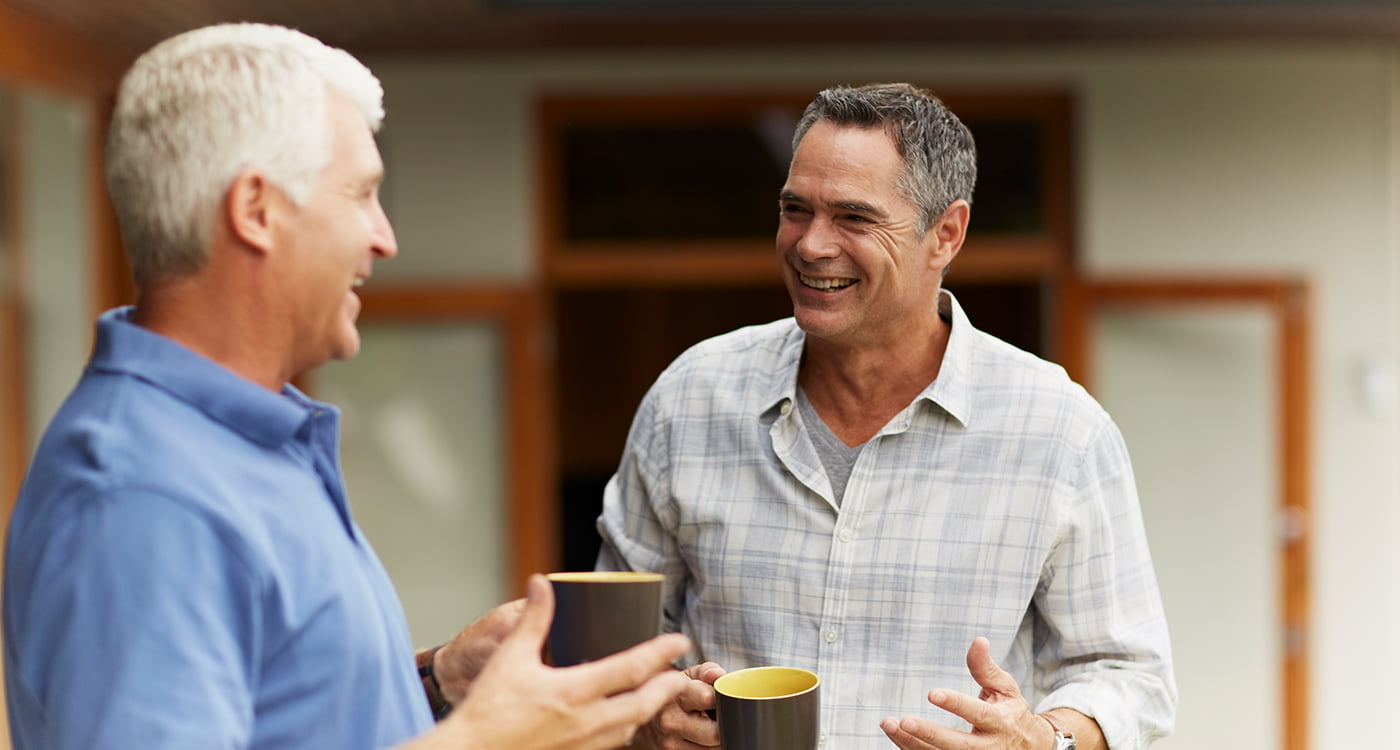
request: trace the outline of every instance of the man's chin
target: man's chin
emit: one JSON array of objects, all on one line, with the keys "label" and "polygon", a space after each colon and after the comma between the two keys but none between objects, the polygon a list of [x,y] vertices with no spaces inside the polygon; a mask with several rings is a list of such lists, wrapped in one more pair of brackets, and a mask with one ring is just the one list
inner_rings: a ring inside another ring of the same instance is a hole
[{"label": "man's chin", "polygon": [[352,359],[359,354],[361,347],[361,337],[356,329],[352,328],[340,337],[331,352],[329,359],[340,361]]},{"label": "man's chin", "polygon": [[830,339],[838,336],[844,328],[843,321],[828,313],[816,312],[799,307],[794,310],[794,317],[798,326],[809,336],[824,339]]}]

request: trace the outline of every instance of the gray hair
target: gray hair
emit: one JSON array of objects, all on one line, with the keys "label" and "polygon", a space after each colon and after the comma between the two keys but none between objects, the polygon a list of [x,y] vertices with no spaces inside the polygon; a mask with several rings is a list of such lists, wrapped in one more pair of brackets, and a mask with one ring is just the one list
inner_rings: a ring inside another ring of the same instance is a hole
[{"label": "gray hair", "polygon": [[298,31],[270,25],[241,23],[216,25],[187,32],[160,43],[138,58],[122,81],[105,147],[106,179],[137,284],[175,279],[199,270],[205,263],[217,212],[234,177],[243,169],[256,168],[298,205],[308,200],[316,176],[330,161],[329,129],[326,120],[328,90],[333,88],[355,104],[375,132],[384,117],[382,88],[376,77],[357,59]]},{"label": "gray hair", "polygon": [[930,91],[902,83],[829,88],[818,93],[805,110],[797,126],[793,140],[793,151],[814,123],[823,119],[839,126],[867,128],[882,127],[894,143],[904,163],[898,186],[919,209],[924,232],[957,199],[971,203],[977,172],[975,143],[970,130]]}]

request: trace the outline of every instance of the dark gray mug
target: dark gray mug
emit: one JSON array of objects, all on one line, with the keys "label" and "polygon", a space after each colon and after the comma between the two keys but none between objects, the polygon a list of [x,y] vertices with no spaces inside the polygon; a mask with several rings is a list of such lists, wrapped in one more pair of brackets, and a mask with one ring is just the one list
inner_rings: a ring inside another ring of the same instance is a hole
[{"label": "dark gray mug", "polygon": [[820,711],[819,678],[815,673],[803,669],[773,666],[765,666],[738,670],[724,675],[715,682],[717,718],[723,747],[727,750],[815,750],[818,744]]},{"label": "dark gray mug", "polygon": [[664,576],[660,574],[611,571],[549,573],[555,596],[555,611],[548,642],[552,661],[555,666],[569,666],[603,658],[659,635],[662,627],[662,603]]}]

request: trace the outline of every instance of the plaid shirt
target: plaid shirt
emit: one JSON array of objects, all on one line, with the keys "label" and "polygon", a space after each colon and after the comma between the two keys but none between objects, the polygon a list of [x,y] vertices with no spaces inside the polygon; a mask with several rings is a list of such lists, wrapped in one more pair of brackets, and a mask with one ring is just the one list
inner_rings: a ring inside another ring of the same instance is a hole
[{"label": "plaid shirt", "polygon": [[823,748],[887,748],[879,719],[915,714],[964,730],[967,723],[926,703],[930,688],[946,687],[976,696],[980,689],[966,671],[965,652],[976,635],[990,638],[993,658],[1013,675],[1035,711],[1067,706],[1096,718],[1113,750],[1140,749],[1172,730],[1176,698],[1166,624],[1145,537],[1130,464],[1120,433],[1102,408],[1061,370],[973,328],[952,295],[944,291],[939,304],[953,326],[939,377],[863,446],[839,508],[794,400],[804,335],[791,319],[739,330],[701,343],[682,355],[660,376],[637,411],[619,471],[609,483],[598,527],[603,541],[598,567],[665,572],[667,625],[693,637],[695,661],[712,660],[731,670],[760,664],[809,668],[821,676]]}]

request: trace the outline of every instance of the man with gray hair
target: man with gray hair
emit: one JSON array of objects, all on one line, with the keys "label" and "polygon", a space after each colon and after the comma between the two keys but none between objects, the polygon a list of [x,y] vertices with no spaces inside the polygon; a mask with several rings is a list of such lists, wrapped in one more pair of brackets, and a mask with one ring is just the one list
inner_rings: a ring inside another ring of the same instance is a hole
[{"label": "man with gray hair", "polygon": [[339,411],[309,398],[288,383],[298,373],[358,353],[358,287],[370,278],[374,262],[397,255],[395,237],[377,196],[384,169],[372,135],[383,116],[381,84],[349,54],[287,28],[236,23],[196,30],[160,43],[134,63],[119,91],[106,152],[108,184],[139,291],[137,305],[107,312],[99,319],[91,362],[38,445],[10,523],[4,582],[5,680],[12,736],[18,750],[118,748],[363,748],[406,747],[600,750],[621,745],[687,682],[670,664],[688,648],[683,636],[662,636],[611,658],[569,669],[548,668],[539,657],[552,615],[552,591],[540,575],[530,579],[526,601],[502,605],[440,647],[414,656],[404,616],[388,576],[351,516],[337,456]]},{"label": "man with gray hair", "polygon": [[692,637],[691,685],[641,733],[645,745],[672,750],[718,745],[712,684],[727,669],[777,664],[813,670],[821,679],[821,745],[840,750],[985,748],[989,750],[1139,750],[1172,730],[1176,698],[1167,632],[1126,449],[1112,420],[1062,369],[976,330],[941,279],[965,241],[976,171],[973,135],[935,95],[903,83],[820,91],[798,124],[787,182],[780,190],[776,256],[795,316],[719,336],[689,349],[662,373],[636,412],[621,464],[604,495],[599,566],[665,572],[667,624]]}]

